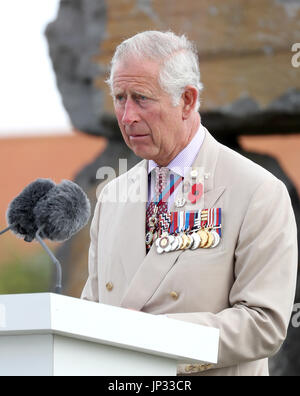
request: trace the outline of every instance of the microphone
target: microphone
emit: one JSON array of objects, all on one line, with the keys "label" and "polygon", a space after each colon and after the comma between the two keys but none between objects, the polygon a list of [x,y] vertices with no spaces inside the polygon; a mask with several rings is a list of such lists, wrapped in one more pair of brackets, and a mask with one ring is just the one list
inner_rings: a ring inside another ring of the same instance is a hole
[{"label": "microphone", "polygon": [[37,202],[33,211],[36,221],[37,228],[41,230],[40,235],[43,239],[48,239],[52,241],[57,241],[62,242],[69,239],[87,224],[91,214],[91,208],[89,200],[83,190],[76,184],[68,180],[63,180],[60,184],[51,189],[44,197]]},{"label": "microphone", "polygon": [[57,185],[49,179],[38,179],[26,187],[10,204],[7,211],[7,220],[9,227],[0,232],[0,235],[10,230],[18,236],[24,237],[24,241],[31,242],[34,238],[40,243],[56,266],[56,286],[55,291],[59,294],[61,290],[62,276],[61,264],[56,258],[44,242],[43,239],[62,242],[69,239],[86,225],[91,215],[91,208],[90,203],[84,191],[76,184],[68,180],[64,180]]},{"label": "microphone", "polygon": [[8,226],[5,230],[1,231],[0,235],[10,230],[19,237],[24,239],[27,242],[31,242],[35,237],[35,235],[38,230],[35,220],[35,216],[33,211],[38,201],[46,195],[51,189],[55,187],[55,183],[49,179],[38,179],[24,188],[24,189],[10,204],[8,208],[6,217],[7,219]]}]

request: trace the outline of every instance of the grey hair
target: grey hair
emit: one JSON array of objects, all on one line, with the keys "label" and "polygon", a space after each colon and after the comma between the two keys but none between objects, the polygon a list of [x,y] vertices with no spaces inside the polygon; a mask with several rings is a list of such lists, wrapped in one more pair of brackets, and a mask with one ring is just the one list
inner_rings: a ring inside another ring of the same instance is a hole
[{"label": "grey hair", "polygon": [[178,36],[170,31],[166,32],[154,31],[145,31],[134,36],[124,41],[117,47],[111,63],[110,77],[106,81],[112,90],[114,71],[116,64],[121,60],[127,57],[131,56],[140,58],[154,60],[162,65],[159,75],[159,83],[162,89],[170,95],[174,106],[178,106],[180,101],[181,96],[184,91],[186,86],[190,85],[196,88],[198,92],[198,96],[195,111],[198,111],[200,107],[200,94],[203,88],[200,78],[200,74],[197,51],[193,43],[187,39],[186,35]]}]

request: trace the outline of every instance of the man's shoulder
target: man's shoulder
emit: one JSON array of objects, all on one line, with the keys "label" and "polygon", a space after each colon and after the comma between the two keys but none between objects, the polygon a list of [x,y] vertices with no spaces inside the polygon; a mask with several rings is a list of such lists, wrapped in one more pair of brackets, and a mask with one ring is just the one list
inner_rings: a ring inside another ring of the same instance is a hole
[{"label": "man's shoulder", "polygon": [[101,190],[102,195],[110,190],[114,190],[120,186],[127,185],[128,182],[136,180],[136,178],[144,172],[146,176],[147,174],[147,170],[146,163],[147,165],[147,160],[142,160],[139,162],[126,172],[125,172],[118,176],[106,182],[102,189]]},{"label": "man's shoulder", "polygon": [[134,180],[137,176],[138,175],[144,171],[147,173],[147,167],[146,169],[147,160],[144,159],[140,161],[130,169],[126,172],[125,172],[118,176],[109,183],[107,184],[121,184],[126,180]]},{"label": "man's shoulder", "polygon": [[226,180],[228,180],[229,183],[234,180],[242,185],[251,183],[253,186],[261,184],[265,182],[278,182],[279,180],[276,176],[262,166],[251,160],[240,153],[220,143],[220,148],[218,162],[216,171]]}]

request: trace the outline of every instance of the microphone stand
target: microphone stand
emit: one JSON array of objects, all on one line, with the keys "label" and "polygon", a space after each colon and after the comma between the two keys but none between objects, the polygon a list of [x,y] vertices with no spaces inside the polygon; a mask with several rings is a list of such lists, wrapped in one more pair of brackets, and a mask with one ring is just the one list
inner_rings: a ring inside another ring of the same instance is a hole
[{"label": "microphone stand", "polygon": [[62,270],[61,265],[57,258],[56,258],[52,252],[45,243],[41,237],[40,234],[42,231],[43,227],[40,227],[40,228],[36,233],[35,237],[47,253],[54,264],[55,264],[56,268],[56,280],[55,293],[61,294],[62,282]]},{"label": "microphone stand", "polygon": [[10,226],[5,229],[1,231],[0,230],[0,235],[1,235],[8,231],[12,228],[13,225]]},{"label": "microphone stand", "polygon": [[[55,264],[56,268],[56,280],[55,293],[61,294],[62,282],[62,271],[61,264],[48,247],[43,240],[40,235],[43,229],[43,227],[39,227],[41,228],[36,232],[35,237],[36,239],[41,245],[47,253],[54,264]],[[15,224],[13,224],[1,231],[0,230],[0,235],[4,234],[5,233],[11,229]]]}]

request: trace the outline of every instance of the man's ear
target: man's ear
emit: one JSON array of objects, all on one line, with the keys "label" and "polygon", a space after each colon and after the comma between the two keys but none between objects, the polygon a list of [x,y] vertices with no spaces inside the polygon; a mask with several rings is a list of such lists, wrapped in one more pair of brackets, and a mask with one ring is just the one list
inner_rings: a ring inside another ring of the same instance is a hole
[{"label": "man's ear", "polygon": [[189,118],[190,114],[193,112],[197,102],[198,95],[198,91],[195,87],[191,86],[186,86],[184,91],[182,95],[183,105],[182,116],[184,120]]}]

